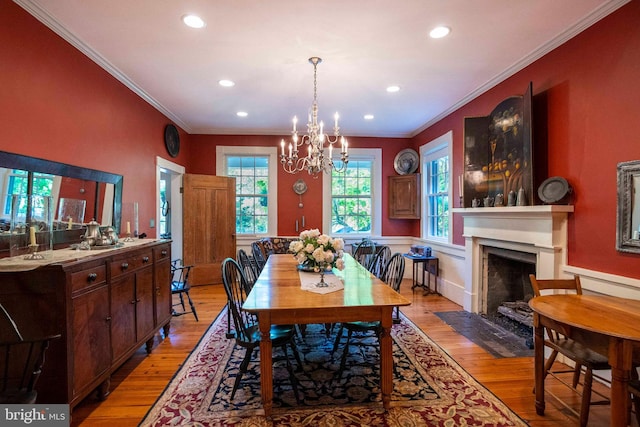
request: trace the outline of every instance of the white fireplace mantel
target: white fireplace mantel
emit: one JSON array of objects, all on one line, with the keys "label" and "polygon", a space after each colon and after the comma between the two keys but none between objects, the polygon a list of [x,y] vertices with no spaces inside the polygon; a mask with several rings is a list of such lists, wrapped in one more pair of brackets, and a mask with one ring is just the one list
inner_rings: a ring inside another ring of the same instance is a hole
[{"label": "white fireplace mantel", "polygon": [[465,277],[465,291],[463,306],[465,310],[476,313],[479,311],[482,294],[482,259],[484,246],[497,247],[536,254],[536,277],[553,278],[558,277],[561,265],[566,264],[567,254],[567,229],[568,215],[573,212],[573,205],[541,205],[539,206],[493,207],[485,208],[458,208],[452,210],[454,214],[461,214],[464,220],[465,256],[466,260]]}]

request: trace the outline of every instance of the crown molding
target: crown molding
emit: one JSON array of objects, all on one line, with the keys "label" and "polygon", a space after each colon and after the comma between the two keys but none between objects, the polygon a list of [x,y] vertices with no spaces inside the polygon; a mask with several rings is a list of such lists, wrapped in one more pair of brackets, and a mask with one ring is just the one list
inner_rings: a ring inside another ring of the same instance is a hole
[{"label": "crown molding", "polygon": [[420,133],[473,100],[491,89],[566,42],[632,0],[613,0],[604,4],[548,42],[521,59],[475,90],[471,92],[459,101],[426,123],[411,134],[412,138]]},{"label": "crown molding", "polygon": [[175,114],[155,99],[149,94],[136,84],[124,73],[97,52],[90,46],[79,39],[69,31],[51,15],[37,4],[29,0],[12,0],[17,4],[54,32],[65,40],[127,87],[160,112],[166,116],[188,133],[192,133],[190,127]]}]

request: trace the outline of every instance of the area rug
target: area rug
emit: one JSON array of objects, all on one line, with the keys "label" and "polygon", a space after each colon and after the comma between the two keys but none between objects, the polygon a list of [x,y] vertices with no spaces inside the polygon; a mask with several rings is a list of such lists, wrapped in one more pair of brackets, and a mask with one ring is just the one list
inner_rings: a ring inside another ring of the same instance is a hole
[{"label": "area rug", "polygon": [[257,352],[232,402],[230,395],[244,351],[224,336],[227,331],[226,315],[220,314],[142,421],[139,426],[425,426],[524,426],[528,425],[466,372],[407,318],[402,315],[400,324],[393,324],[394,386],[391,409],[385,411],[382,406],[379,385],[379,358],[374,337],[364,337],[358,345],[350,346],[345,371],[339,372],[342,342],[332,356],[333,345],[338,328],[332,328],[328,337],[324,325],[308,325],[305,334],[297,337],[297,346],[303,363],[295,373],[300,402],[298,402],[284,361],[274,363],[274,397],[272,419],[264,418],[260,397],[259,351]]},{"label": "area rug", "polygon": [[534,357],[534,352],[532,344],[533,335],[531,330],[530,335],[527,339],[497,324],[486,319],[481,315],[464,311],[452,311],[448,312],[436,312],[435,314],[446,323],[452,327],[455,331],[464,336],[497,358],[512,357]]}]

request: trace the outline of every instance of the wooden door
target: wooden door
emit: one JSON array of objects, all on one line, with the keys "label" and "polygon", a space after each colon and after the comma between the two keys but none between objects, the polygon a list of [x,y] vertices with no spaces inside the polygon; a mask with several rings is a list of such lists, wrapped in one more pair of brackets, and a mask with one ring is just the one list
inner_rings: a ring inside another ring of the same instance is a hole
[{"label": "wooden door", "polygon": [[235,178],[205,175],[185,174],[183,185],[183,259],[185,265],[194,265],[189,279],[192,285],[203,284],[222,283],[221,268],[222,261],[229,256],[235,258],[236,244],[236,237],[235,224],[236,220],[235,199]]}]

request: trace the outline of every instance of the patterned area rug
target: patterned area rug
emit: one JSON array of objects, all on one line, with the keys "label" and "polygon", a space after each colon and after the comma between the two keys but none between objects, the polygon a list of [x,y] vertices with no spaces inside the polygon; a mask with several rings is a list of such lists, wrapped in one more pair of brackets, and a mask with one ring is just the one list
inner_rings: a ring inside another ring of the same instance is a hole
[{"label": "patterned area rug", "polygon": [[271,420],[266,419],[261,408],[258,351],[243,378],[233,401],[228,400],[245,350],[235,346],[233,340],[226,339],[226,316],[219,315],[140,425],[145,426],[187,425],[194,426],[481,426],[527,426],[524,422],[498,399],[470,376],[453,360],[404,316],[392,329],[394,361],[394,387],[391,410],[384,412],[379,391],[379,356],[375,344],[375,337],[364,337],[359,341],[364,345],[350,346],[345,371],[338,375],[343,343],[332,356],[331,352],[338,327],[334,328],[328,338],[323,325],[308,325],[304,337],[298,337],[297,344],[304,365],[295,372],[301,401],[297,403],[288,371],[284,361],[274,363],[274,407]]}]

